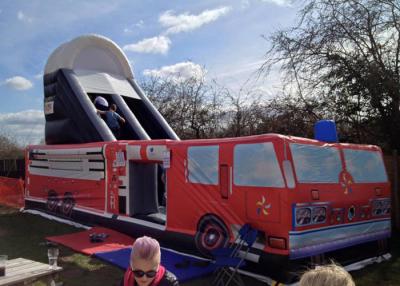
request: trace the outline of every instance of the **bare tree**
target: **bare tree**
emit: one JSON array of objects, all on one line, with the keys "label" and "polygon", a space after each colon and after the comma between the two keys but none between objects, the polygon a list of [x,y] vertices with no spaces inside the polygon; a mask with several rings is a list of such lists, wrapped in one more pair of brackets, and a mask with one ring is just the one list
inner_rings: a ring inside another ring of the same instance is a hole
[{"label": "bare tree", "polygon": [[159,78],[153,77],[148,79],[141,84],[144,90],[148,96],[178,135],[181,139],[196,138],[208,138],[218,136],[220,127],[219,121],[223,113],[221,109],[221,101],[223,90],[216,88],[216,85],[206,83],[204,79],[192,78],[177,80],[176,77],[172,78]]},{"label": "bare tree", "polygon": [[9,136],[4,135],[0,135],[0,159],[12,159],[23,158],[24,155],[23,150],[16,142],[15,140],[14,140]]},{"label": "bare tree", "polygon": [[288,30],[278,31],[269,38],[274,46],[267,52],[267,59],[261,70],[266,73],[274,64],[280,64],[286,75],[286,87],[292,91],[288,97],[295,98],[295,105],[304,115],[319,118],[328,117],[336,120],[342,131],[356,141],[381,144],[391,148],[400,149],[400,72],[400,2],[392,0],[307,0],[304,7],[300,12],[299,24]]},{"label": "bare tree", "polygon": [[236,92],[229,91],[226,95],[226,101],[227,103],[225,108],[227,112],[227,121],[228,123],[226,127],[224,136],[231,136],[236,137],[252,135],[263,133],[265,132],[262,127],[263,123],[268,116],[268,112],[265,101],[263,99],[262,94],[249,90],[240,90]]}]

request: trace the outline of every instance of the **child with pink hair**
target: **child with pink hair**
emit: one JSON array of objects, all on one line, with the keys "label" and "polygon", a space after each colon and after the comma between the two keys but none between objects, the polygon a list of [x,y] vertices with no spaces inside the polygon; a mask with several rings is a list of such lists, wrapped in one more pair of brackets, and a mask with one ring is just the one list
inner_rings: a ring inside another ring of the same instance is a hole
[{"label": "child with pink hair", "polygon": [[160,263],[161,259],[161,255],[160,246],[157,240],[146,236],[138,238],[133,244],[130,260],[130,265],[124,274],[123,286],[179,286],[179,283],[175,275],[166,270]]}]

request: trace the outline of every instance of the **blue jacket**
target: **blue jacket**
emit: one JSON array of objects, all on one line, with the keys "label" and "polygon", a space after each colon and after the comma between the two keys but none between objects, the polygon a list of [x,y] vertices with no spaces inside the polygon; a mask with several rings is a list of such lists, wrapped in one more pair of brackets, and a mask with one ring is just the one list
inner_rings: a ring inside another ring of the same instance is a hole
[{"label": "blue jacket", "polygon": [[118,113],[108,110],[105,114],[105,121],[109,128],[112,129],[119,129],[120,127],[119,120],[121,120],[122,119],[120,115]]}]

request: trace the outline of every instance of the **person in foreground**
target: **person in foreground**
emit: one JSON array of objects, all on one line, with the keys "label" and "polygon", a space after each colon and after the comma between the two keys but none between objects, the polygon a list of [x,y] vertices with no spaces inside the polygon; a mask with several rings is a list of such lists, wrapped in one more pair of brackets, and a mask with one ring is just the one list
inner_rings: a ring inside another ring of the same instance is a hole
[{"label": "person in foreground", "polygon": [[300,279],[299,286],[356,286],[350,274],[343,268],[333,263],[331,264],[322,266],[318,266],[314,269],[311,269],[304,273]]},{"label": "person in foreground", "polygon": [[179,286],[179,283],[175,275],[168,271],[160,264],[161,256],[160,246],[157,240],[146,236],[138,238],[133,244],[130,260],[130,265],[126,271],[121,285],[126,286]]}]

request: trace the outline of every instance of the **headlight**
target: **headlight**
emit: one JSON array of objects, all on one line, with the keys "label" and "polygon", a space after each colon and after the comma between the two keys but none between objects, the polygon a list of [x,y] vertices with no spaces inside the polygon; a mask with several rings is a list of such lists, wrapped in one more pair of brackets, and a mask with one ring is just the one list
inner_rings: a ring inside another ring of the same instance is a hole
[{"label": "headlight", "polygon": [[309,208],[300,208],[296,209],[296,224],[297,226],[301,226],[305,225],[310,224],[311,220],[311,209]]},{"label": "headlight", "polygon": [[322,223],[326,221],[326,208],[324,207],[316,207],[312,209],[312,223],[315,224]]},{"label": "headlight", "polygon": [[379,216],[386,215],[390,214],[391,210],[391,200],[389,199],[377,199],[379,200],[374,200],[372,203],[372,215],[375,216]]},{"label": "headlight", "polygon": [[382,202],[380,201],[374,201],[373,204],[373,209],[372,213],[374,216],[378,216],[382,214]]},{"label": "headlight", "polygon": [[391,210],[391,202],[390,200],[386,200],[382,202],[382,215],[386,215],[390,214]]}]

